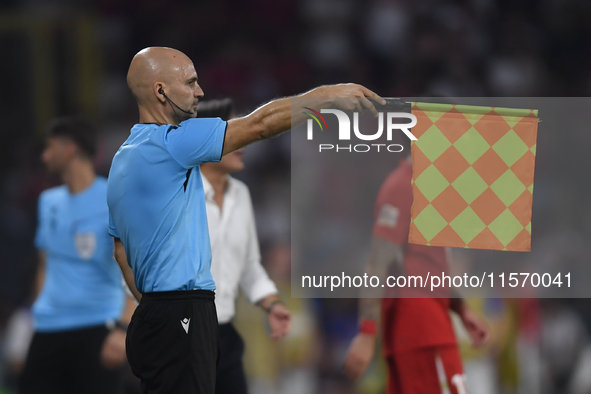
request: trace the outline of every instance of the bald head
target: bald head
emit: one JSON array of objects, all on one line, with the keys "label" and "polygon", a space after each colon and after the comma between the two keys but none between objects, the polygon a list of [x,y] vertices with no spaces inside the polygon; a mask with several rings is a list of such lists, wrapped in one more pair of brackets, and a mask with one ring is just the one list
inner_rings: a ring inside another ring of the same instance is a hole
[{"label": "bald head", "polygon": [[153,88],[155,83],[171,84],[174,80],[185,77],[192,72],[194,73],[194,67],[192,61],[183,53],[175,49],[163,47],[150,47],[142,50],[135,55],[130,65],[127,76],[127,83],[138,103],[145,102],[149,97],[153,96]]},{"label": "bald head", "polygon": [[142,50],[135,55],[130,65],[127,76],[128,85],[138,104],[140,115],[140,123],[177,124],[189,118],[196,116],[196,109],[199,98],[203,96],[203,92],[197,81],[197,75],[192,61],[183,53],[175,49],[162,47],[150,47]]}]

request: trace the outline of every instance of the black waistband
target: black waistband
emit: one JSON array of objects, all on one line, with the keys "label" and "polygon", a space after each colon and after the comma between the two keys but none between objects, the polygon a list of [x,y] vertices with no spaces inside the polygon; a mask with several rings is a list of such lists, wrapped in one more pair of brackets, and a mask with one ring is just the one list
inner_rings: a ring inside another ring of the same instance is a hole
[{"label": "black waistband", "polygon": [[186,299],[191,299],[214,300],[214,291],[206,290],[191,290],[189,291],[174,291],[156,292],[144,293],[141,300],[142,302],[146,301],[163,300]]}]

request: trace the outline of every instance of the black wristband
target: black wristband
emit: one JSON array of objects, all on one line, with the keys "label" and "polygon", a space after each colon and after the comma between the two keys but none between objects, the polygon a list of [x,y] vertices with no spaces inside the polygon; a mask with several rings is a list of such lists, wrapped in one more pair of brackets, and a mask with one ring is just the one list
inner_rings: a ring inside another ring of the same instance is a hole
[{"label": "black wristband", "polygon": [[119,329],[125,332],[127,332],[128,326],[129,325],[118,320],[114,321],[111,320],[106,323],[107,328],[112,331],[112,330]]},{"label": "black wristband", "polygon": [[264,308],[264,309],[266,313],[270,313],[271,309],[276,305],[279,304],[283,304],[282,300],[281,299],[277,299],[273,301],[266,307],[268,308]]}]

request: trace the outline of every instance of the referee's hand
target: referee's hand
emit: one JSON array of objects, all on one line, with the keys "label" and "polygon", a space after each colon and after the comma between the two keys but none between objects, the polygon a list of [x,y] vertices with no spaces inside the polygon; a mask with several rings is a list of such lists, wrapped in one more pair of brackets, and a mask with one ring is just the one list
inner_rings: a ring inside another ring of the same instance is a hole
[{"label": "referee's hand", "polygon": [[376,93],[361,85],[357,84],[347,83],[348,84],[327,85],[316,88],[304,95],[308,97],[330,97],[332,106],[347,111],[355,111],[363,114],[364,110],[368,110],[376,117],[379,115],[372,101],[385,106],[386,101]]}]

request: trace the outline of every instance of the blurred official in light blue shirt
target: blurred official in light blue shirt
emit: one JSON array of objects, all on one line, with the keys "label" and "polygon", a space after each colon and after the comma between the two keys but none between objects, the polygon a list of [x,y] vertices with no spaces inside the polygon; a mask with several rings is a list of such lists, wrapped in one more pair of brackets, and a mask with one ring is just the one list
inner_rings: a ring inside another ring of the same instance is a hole
[{"label": "blurred official in light blue shirt", "polygon": [[20,394],[86,394],[123,393],[123,365],[126,361],[125,345],[126,339],[126,327],[136,307],[135,301],[125,295],[120,268],[114,259],[114,245],[109,233],[108,207],[106,202],[107,180],[95,174],[94,159],[98,146],[98,130],[81,116],[66,116],[52,120],[45,128],[45,145],[41,158],[47,169],[62,179],[64,185],[46,190],[40,195],[38,203],[38,223],[34,246],[38,249],[38,264],[35,291],[36,300],[32,308],[35,330],[29,346],[25,363],[20,375],[18,385]]},{"label": "blurred official in light blue shirt", "polygon": [[36,332],[46,332],[80,328],[117,320],[122,313],[125,297],[121,273],[118,266],[113,259],[113,244],[108,232],[108,208],[106,202],[106,179],[97,176],[89,188],[72,195],[66,185],[48,189],[40,195],[38,207],[38,226],[35,241],[36,248],[46,253],[46,274],[43,288],[33,307],[33,313]]}]

